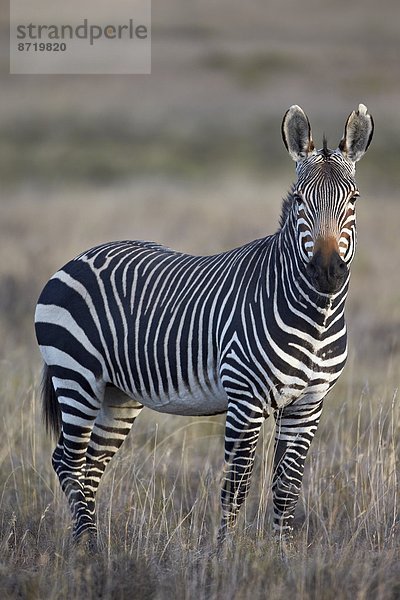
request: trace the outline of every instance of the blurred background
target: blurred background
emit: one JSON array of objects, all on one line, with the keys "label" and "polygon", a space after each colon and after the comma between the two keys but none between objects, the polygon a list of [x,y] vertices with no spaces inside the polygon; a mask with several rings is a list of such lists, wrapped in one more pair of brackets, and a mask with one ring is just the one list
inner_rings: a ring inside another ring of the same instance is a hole
[{"label": "blurred background", "polygon": [[326,133],[330,147],[337,147],[347,115],[363,101],[376,121],[375,137],[367,155],[357,167],[361,196],[358,206],[359,242],[348,305],[350,337],[349,374],[360,386],[383,385],[398,386],[400,315],[399,256],[400,72],[400,5],[397,0],[338,0],[326,4],[316,0],[222,1],[152,0],[152,75],[144,76],[8,76],[8,17],[4,11],[1,23],[2,65],[0,107],[0,322],[2,374],[16,360],[37,374],[40,361],[33,334],[33,312],[39,292],[52,273],[76,254],[96,243],[113,239],[151,239],[186,252],[204,254],[218,252],[276,231],[282,199],[294,178],[294,165],[281,142],[280,127],[282,116],[290,104],[299,103],[310,117],[317,147]]}]

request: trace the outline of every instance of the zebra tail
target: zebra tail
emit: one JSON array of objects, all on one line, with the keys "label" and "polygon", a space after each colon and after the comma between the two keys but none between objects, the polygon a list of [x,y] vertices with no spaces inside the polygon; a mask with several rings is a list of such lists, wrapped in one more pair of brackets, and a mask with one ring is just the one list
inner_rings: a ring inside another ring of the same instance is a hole
[{"label": "zebra tail", "polygon": [[42,403],[43,419],[48,433],[52,433],[58,438],[61,431],[61,411],[52,382],[49,370],[48,365],[44,364],[42,378]]}]

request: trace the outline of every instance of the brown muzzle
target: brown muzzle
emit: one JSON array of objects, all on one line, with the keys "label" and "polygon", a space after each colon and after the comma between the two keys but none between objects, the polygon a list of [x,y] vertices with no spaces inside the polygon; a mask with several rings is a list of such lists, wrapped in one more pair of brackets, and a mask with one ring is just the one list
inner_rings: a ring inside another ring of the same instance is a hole
[{"label": "brown muzzle", "polygon": [[313,285],[320,293],[333,294],[340,290],[347,278],[348,274],[348,268],[346,264],[340,256],[336,240],[332,238],[324,240],[320,240],[316,243],[313,257],[307,267],[307,272]]}]

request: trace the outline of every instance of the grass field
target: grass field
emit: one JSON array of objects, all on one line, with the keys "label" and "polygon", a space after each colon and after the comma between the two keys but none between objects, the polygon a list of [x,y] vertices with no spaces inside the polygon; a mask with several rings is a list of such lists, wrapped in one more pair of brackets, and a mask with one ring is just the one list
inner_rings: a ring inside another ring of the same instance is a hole
[{"label": "grass field", "polygon": [[[0,109],[0,342],[0,598],[49,599],[80,598],[197,599],[212,600],[269,598],[386,600],[400,598],[399,466],[400,290],[398,274],[400,206],[398,199],[400,147],[398,55],[400,6],[396,0],[330,3],[323,7],[315,0],[283,3],[229,0],[188,7],[182,0],[167,0],[153,8],[153,74],[148,77],[9,77],[3,73]],[[33,332],[33,312],[40,290],[52,273],[76,254],[97,243],[113,239],[149,239],[186,252],[210,255],[276,231],[282,198],[293,180],[295,167],[282,146],[279,127],[284,110],[299,102],[310,116],[318,147],[324,130],[332,147],[338,143],[346,116],[361,100],[375,117],[376,133],[370,150],[358,168],[361,197],[358,203],[358,244],[347,307],[350,358],[340,381],[327,400],[319,429],[309,452],[293,543],[282,551],[273,537],[270,494],[272,423],[266,422],[259,444],[251,489],[237,529],[224,554],[215,552],[215,539],[220,517],[219,488],[223,464],[223,418],[191,419],[143,411],[123,447],[107,469],[98,494],[99,531],[103,550],[95,557],[87,556],[72,545],[69,511],[49,462],[54,443],[44,434],[39,393],[41,363]],[[0,45],[8,45],[7,25],[1,17]]]},{"label": "grass field", "polygon": [[[1,576],[3,597],[48,598],[86,597],[91,598],[251,598],[255,597],[282,598],[289,594],[299,598],[395,598],[399,595],[397,504],[398,409],[390,396],[369,395],[347,381],[346,400],[332,399],[309,459],[297,531],[292,547],[287,550],[287,562],[282,561],[278,546],[270,534],[269,465],[261,450],[270,446],[268,427],[262,442],[250,496],[238,532],[225,556],[215,556],[212,540],[218,523],[218,483],[222,454],[222,421],[206,420],[200,424],[177,418],[166,418],[157,426],[148,414],[139,422],[136,431],[107,473],[101,488],[99,510],[104,551],[94,558],[76,553],[69,540],[69,517],[48,466],[49,444],[43,440],[41,427],[36,418],[35,394],[29,377],[23,383],[18,375],[19,385],[14,384],[13,395],[23,404],[9,420],[18,431],[9,430],[6,460],[14,466],[3,486],[2,505],[2,559]],[[16,442],[20,433],[25,437],[23,445]]]}]

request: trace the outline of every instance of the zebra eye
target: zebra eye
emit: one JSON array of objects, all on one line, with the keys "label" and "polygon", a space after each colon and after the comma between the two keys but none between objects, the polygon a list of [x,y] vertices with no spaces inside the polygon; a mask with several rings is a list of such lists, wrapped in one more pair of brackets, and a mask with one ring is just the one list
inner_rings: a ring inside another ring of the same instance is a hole
[{"label": "zebra eye", "polygon": [[293,195],[293,200],[299,205],[303,203],[303,199],[302,199],[301,195],[295,192]]},{"label": "zebra eye", "polygon": [[351,203],[355,203],[357,199],[358,199],[360,195],[358,191],[354,191],[350,196],[349,200]]}]

